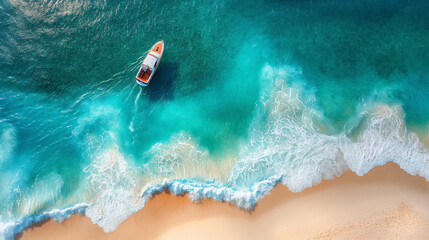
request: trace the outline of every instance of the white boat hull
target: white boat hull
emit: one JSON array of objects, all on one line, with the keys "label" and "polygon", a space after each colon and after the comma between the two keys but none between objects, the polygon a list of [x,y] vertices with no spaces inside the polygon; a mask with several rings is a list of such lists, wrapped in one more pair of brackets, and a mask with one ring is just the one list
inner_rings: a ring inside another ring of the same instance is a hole
[{"label": "white boat hull", "polygon": [[148,86],[154,75],[158,67],[162,57],[164,49],[164,44],[163,40],[161,40],[153,45],[146,56],[136,76],[136,81],[139,85],[144,87]]}]

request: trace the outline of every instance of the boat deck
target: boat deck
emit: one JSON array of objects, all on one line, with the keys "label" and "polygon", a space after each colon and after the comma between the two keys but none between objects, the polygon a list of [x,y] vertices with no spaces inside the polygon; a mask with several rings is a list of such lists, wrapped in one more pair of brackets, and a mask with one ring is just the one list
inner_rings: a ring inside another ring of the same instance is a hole
[{"label": "boat deck", "polygon": [[138,74],[138,79],[143,82],[146,83],[148,82],[150,75],[151,77],[152,71],[149,69],[145,70],[147,71],[141,71],[139,75]]}]

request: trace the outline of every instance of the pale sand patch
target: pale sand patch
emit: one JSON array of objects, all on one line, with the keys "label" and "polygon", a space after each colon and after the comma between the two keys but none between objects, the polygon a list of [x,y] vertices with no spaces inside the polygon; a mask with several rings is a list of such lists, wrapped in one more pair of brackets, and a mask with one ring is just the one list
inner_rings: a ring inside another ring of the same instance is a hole
[{"label": "pale sand patch", "polygon": [[299,193],[293,193],[283,186],[276,187],[269,195],[259,202],[255,210],[249,213],[227,203],[206,200],[201,203],[192,203],[187,197],[170,195],[163,193],[156,196],[147,203],[146,207],[122,223],[117,230],[109,234],[104,233],[101,228],[92,224],[88,218],[83,216],[75,216],[61,224],[51,221],[27,230],[23,233],[20,239],[214,239],[429,239],[429,184],[424,178],[408,175],[395,164],[390,163],[385,166],[377,167],[361,178],[350,171],[335,180],[330,180]]},{"label": "pale sand patch", "polygon": [[354,238],[359,239],[427,239],[428,233],[427,234],[428,221],[424,216],[413,209],[407,204],[403,202],[396,208],[389,211],[380,212],[368,217],[355,220],[320,233],[316,235],[315,239],[350,239]]}]

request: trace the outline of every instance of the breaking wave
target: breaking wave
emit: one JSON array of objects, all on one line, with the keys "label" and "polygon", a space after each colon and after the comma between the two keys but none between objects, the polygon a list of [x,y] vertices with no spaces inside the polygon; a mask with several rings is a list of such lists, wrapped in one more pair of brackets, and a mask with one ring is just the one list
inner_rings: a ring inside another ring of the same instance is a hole
[{"label": "breaking wave", "polygon": [[17,221],[11,222],[0,222],[0,239],[3,240],[10,239],[14,239],[15,235],[21,232],[26,228],[36,223],[41,222],[48,219],[52,219],[58,222],[62,222],[70,217],[74,214],[84,214],[85,210],[90,204],[81,203],[83,204],[77,204],[73,206],[67,208],[61,209],[55,209],[36,216],[31,216],[25,217]]},{"label": "breaking wave", "polygon": [[[357,122],[340,134],[330,135],[326,130],[330,126],[319,107],[312,92],[302,86],[305,82],[299,69],[291,67],[275,68],[267,65],[262,71],[261,82],[266,85],[255,108],[252,121],[248,130],[248,139],[240,145],[238,156],[222,161],[214,161],[207,150],[198,145],[198,141],[186,132],[179,133],[164,143],[157,143],[146,152],[151,156],[151,160],[139,166],[131,165],[113,141],[104,141],[96,148],[103,149],[108,142],[106,150],[94,152],[91,163],[85,169],[88,190],[91,197],[91,204],[80,204],[61,210],[55,210],[33,217],[27,217],[15,222],[1,223],[0,230],[3,239],[11,239],[17,233],[34,223],[50,218],[61,221],[76,213],[83,213],[107,232],[113,231],[132,214],[143,208],[147,200],[157,193],[167,190],[176,195],[187,194],[194,202],[208,198],[232,203],[244,209],[253,209],[258,201],[278,184],[286,185],[291,191],[298,192],[319,183],[324,179],[331,179],[342,174],[349,169],[361,176],[375,167],[393,161],[410,174],[423,176],[429,181],[429,153],[416,134],[407,130],[401,107],[382,104],[373,105],[359,114]],[[1,139],[12,139],[11,130],[5,130]],[[85,128],[84,121],[80,121],[83,124],[75,134],[79,135]],[[6,149],[12,149],[13,145],[7,145]],[[108,133],[104,138],[112,137]]]}]

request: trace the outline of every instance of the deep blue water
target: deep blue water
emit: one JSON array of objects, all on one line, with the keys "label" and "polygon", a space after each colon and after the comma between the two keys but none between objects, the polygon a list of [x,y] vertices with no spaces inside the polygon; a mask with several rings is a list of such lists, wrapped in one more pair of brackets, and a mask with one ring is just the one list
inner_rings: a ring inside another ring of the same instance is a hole
[{"label": "deep blue water", "polygon": [[[300,191],[350,169],[362,176],[374,167],[392,161],[411,174],[418,174],[429,180],[429,30],[429,1],[332,1],[128,1],[48,1],[36,2],[0,0],[0,182],[0,238],[9,239],[29,224],[51,216],[60,221],[74,212],[83,212],[106,231],[112,231],[126,218],[143,207],[146,200],[155,192],[168,188],[175,194],[188,192],[192,199],[210,198],[232,202],[242,208],[250,208],[279,182],[294,191]],[[145,88],[138,87],[134,79],[146,51],[161,38],[166,44],[163,59],[151,84]]]}]

